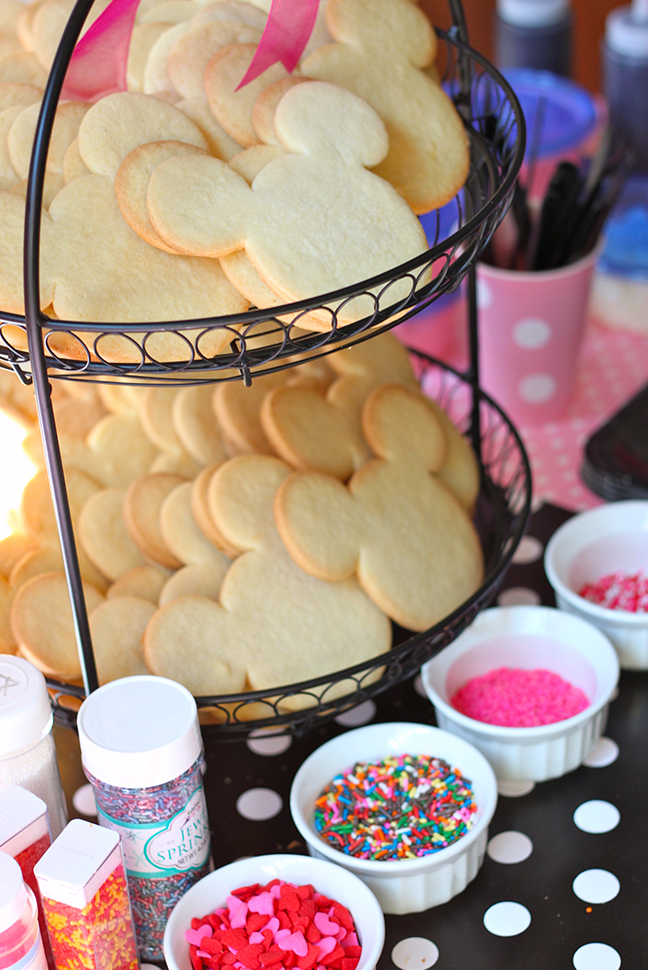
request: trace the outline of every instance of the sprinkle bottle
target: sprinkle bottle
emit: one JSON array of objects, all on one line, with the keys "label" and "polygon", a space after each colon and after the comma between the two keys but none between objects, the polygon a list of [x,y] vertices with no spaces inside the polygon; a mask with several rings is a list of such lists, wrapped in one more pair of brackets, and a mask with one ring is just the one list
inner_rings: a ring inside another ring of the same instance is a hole
[{"label": "sprinkle bottle", "polygon": [[41,896],[50,942],[58,970],[138,970],[137,953],[127,885],[119,836],[88,822],[76,819],[71,822],[38,862],[34,869]]},{"label": "sprinkle bottle", "polygon": [[201,769],[204,756],[195,700],[185,688],[171,680],[150,676],[137,676],[114,681],[98,689],[83,702],[77,721],[84,770],[93,787],[100,825],[121,834],[140,959],[159,960],[163,957],[163,936],[169,914],[182,895],[210,870],[210,835]]},{"label": "sprinkle bottle", "polygon": [[48,940],[45,919],[34,873],[34,866],[51,844],[51,840],[47,807],[43,801],[31,792],[18,786],[10,786],[0,790],[0,851],[12,856],[20,866],[24,881],[34,893],[37,902],[39,923],[48,965],[53,970],[54,962]]},{"label": "sprinkle bottle", "polygon": [[37,905],[33,892],[24,882],[20,867],[15,859],[0,850],[0,970],[47,970],[46,959],[38,923]]},{"label": "sprinkle bottle", "polygon": [[34,793],[47,804],[52,837],[58,836],[67,823],[67,811],[59,774],[52,732],[53,718],[45,680],[41,672],[24,659],[8,655],[0,655],[0,789],[16,784]]}]

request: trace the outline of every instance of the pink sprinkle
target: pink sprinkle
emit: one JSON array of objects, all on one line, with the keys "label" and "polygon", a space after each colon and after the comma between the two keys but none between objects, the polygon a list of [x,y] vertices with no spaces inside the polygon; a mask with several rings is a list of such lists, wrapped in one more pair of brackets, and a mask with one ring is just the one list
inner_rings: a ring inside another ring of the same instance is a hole
[{"label": "pink sprinkle", "polygon": [[641,570],[634,574],[626,574],[620,571],[606,575],[592,583],[585,583],[579,591],[579,595],[589,601],[608,609],[632,612],[648,612],[648,575]]},{"label": "pink sprinkle", "polygon": [[204,937],[211,938],[213,933],[213,929],[210,924],[205,924],[197,930],[189,929],[185,931],[185,940],[191,945],[200,946]]},{"label": "pink sprinkle", "polygon": [[316,944],[318,947],[318,960],[322,960],[335,949],[337,944],[335,936],[325,936]]},{"label": "pink sprinkle", "polygon": [[243,927],[246,923],[248,910],[248,906],[246,903],[234,896],[228,896],[227,901],[230,923],[232,929]]},{"label": "pink sprinkle", "polygon": [[328,936],[335,937],[337,934],[340,927],[340,924],[330,919],[324,912],[316,912],[314,918],[314,923],[318,931],[324,936]]},{"label": "pink sprinkle", "polygon": [[502,667],[470,680],[461,687],[451,699],[451,704],[455,709],[469,717],[482,722],[507,727],[533,727],[554,723],[574,716],[589,706],[589,701],[584,693],[553,672],[541,669],[531,670],[514,669]]},{"label": "pink sprinkle", "polygon": [[271,892],[262,892],[249,899],[247,906],[250,912],[260,914],[267,915],[271,917],[274,916],[274,900],[275,898]]}]

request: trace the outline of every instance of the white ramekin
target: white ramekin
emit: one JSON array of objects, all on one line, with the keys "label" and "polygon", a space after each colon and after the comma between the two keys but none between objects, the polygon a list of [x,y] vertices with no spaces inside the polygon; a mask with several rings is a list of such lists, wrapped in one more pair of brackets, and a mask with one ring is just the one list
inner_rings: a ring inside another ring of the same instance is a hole
[{"label": "white ramekin", "polygon": [[[433,704],[439,725],[473,744],[489,760],[499,779],[541,781],[562,776],[581,764],[604,730],[609,700],[618,681],[619,663],[613,647],[602,633],[584,621],[555,609],[541,606],[514,606],[489,609],[480,614],[468,629],[422,668],[421,675],[425,690]],[[526,728],[505,727],[477,721],[457,711],[450,703],[451,696],[468,680],[503,666],[526,669],[548,669],[583,690],[591,704],[578,715],[553,724]],[[546,646],[541,638],[552,642]]]},{"label": "white ramekin", "polygon": [[[428,725],[413,723],[380,723],[349,731],[325,743],[307,758],[295,776],[291,790],[290,805],[294,822],[305,840],[312,856],[333,861],[358,876],[374,893],[385,913],[402,914],[421,911],[446,902],[461,892],[476,875],[483,861],[488,837],[488,827],[497,803],[496,779],[490,765],[475,748],[455,736]],[[447,848],[418,859],[389,861],[361,860],[337,851],[320,839],[314,827],[315,801],[335,775],[351,768],[358,762],[376,761],[399,753],[432,755],[443,758],[472,781],[477,805],[474,828]]]},{"label": "white ramekin", "polygon": [[256,883],[265,884],[276,877],[298,885],[312,884],[316,891],[343,904],[352,913],[362,950],[357,970],[374,970],[383,948],[385,933],[384,918],[376,898],[362,882],[350,873],[325,861],[300,855],[264,855],[239,860],[214,871],[195,884],[180,900],[171,913],[164,935],[164,957],[169,970],[192,970],[189,954],[189,946],[184,938],[185,930],[190,929],[192,917],[201,917],[224,905],[227,897],[235,888]]},{"label": "white ramekin", "polygon": [[558,607],[590,622],[609,637],[617,651],[622,669],[648,669],[648,613],[633,613],[607,609],[590,602],[579,596],[577,591],[585,582],[598,580],[603,576],[618,570],[631,573],[641,569],[648,572],[648,501],[626,501],[612,503],[576,515],[557,530],[547,545],[544,561],[545,571],[555,593]]}]

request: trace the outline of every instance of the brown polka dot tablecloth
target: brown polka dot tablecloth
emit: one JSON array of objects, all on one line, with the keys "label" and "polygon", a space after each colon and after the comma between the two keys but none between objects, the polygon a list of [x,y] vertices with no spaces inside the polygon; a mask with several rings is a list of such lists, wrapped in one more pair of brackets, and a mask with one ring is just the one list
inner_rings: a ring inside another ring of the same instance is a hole
[{"label": "brown polka dot tablecloth", "polygon": [[[571,970],[642,970],[648,966],[648,840],[645,833],[648,782],[648,674],[624,672],[610,711],[606,733],[581,768],[562,778],[544,783],[500,783],[498,806],[490,827],[486,859],[474,882],[447,904],[416,914],[386,917],[386,942],[377,970]],[[215,745],[208,750],[205,783],[210,814],[214,860],[217,867],[244,856],[277,852],[306,853],[306,848],[292,822],[288,806],[291,781],[305,758],[324,741],[353,727],[376,721],[407,720],[434,723],[433,710],[416,678],[394,688],[299,739],[263,732],[245,742]],[[554,506],[539,507],[499,594],[498,603],[555,603],[543,570],[542,558],[547,539],[571,514]],[[92,818],[92,796],[83,783],[75,735],[60,728],[55,735],[71,814]]]}]

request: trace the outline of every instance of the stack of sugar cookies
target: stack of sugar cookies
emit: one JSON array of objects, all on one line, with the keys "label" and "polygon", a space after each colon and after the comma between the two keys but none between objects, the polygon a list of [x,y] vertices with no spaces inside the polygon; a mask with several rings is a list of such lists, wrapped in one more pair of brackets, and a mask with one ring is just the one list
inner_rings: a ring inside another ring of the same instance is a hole
[{"label": "stack of sugar cookies", "polygon": [[[141,0],[128,61],[128,91],[111,94],[92,104],[64,100],[58,107],[47,160],[41,235],[40,290],[42,309],[54,319],[97,323],[179,321],[242,313],[252,306],[265,309],[325,294],[368,280],[424,254],[428,246],[417,215],[444,204],[460,189],[468,172],[468,146],[463,124],[435,75],[436,36],[426,17],[411,0],[321,0],[317,24],[300,65],[291,76],[278,63],[242,89],[237,89],[253,58],[266,21],[269,0]],[[0,0],[0,311],[23,312],[22,256],[26,179],[46,75],[74,0]],[[86,336],[87,347],[108,362],[140,360],[135,337],[126,338],[116,333],[94,348],[92,334]],[[189,344],[174,334],[157,333],[147,343],[148,354],[157,361],[184,360]],[[337,307],[337,326],[373,313],[380,285]],[[200,340],[200,353],[209,359],[227,348],[236,330],[206,333]],[[62,357],[85,359],[85,350],[70,333],[56,333],[49,348]],[[333,313],[322,309],[301,315],[298,325],[312,331],[330,331]],[[412,293],[410,277],[392,284],[381,305],[394,306]],[[85,28],[105,9],[108,0],[96,0]],[[413,275],[422,286],[430,275],[423,267]],[[25,338],[13,333],[16,346]]]},{"label": "stack of sugar cookies", "polygon": [[[482,550],[470,517],[479,487],[478,467],[470,447],[442,410],[419,391],[407,353],[393,336],[385,334],[329,357],[256,379],[249,389],[239,382],[170,389],[66,383],[55,395],[55,410],[100,682],[146,671],[178,680],[199,696],[271,689],[327,675],[357,664],[368,664],[391,648],[392,621],[410,630],[423,631],[443,619],[477,590],[482,578]],[[19,651],[47,674],[72,682],[80,677],[80,668],[46,472],[40,469],[24,489],[16,533],[0,542],[0,640],[3,651]],[[27,435],[26,448],[34,462],[43,465],[37,429]],[[329,700],[354,690],[353,681],[321,688]],[[313,696],[297,695],[282,702],[286,710],[316,702]],[[28,403],[7,399],[6,405],[29,421]]]}]

